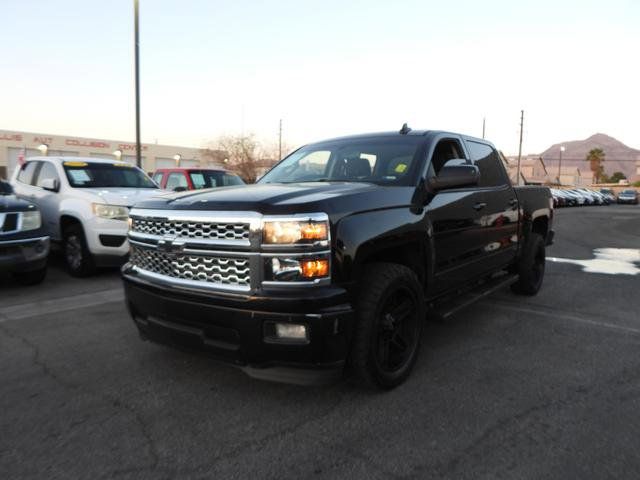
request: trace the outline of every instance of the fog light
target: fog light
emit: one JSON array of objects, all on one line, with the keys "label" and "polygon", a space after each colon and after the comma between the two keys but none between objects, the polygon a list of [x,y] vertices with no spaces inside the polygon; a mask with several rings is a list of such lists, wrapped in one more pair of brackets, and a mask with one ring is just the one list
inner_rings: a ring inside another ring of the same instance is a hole
[{"label": "fog light", "polygon": [[309,338],[308,333],[307,326],[303,324],[283,323],[269,321],[264,323],[264,330],[265,340],[271,342],[296,343],[308,343]]},{"label": "fog light", "polygon": [[307,338],[307,330],[305,325],[293,324],[275,323],[276,331],[276,337],[284,339],[298,339],[298,340]]}]

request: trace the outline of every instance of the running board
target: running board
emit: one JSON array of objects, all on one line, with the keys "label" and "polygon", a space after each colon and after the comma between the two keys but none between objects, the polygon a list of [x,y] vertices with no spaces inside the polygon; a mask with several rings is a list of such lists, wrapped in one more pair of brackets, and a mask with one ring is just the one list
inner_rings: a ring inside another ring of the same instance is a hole
[{"label": "running board", "polygon": [[498,290],[516,282],[519,277],[515,274],[507,274],[489,280],[469,290],[460,292],[453,297],[449,297],[428,306],[428,313],[430,317],[437,321],[444,321],[457,312],[488,296]]}]

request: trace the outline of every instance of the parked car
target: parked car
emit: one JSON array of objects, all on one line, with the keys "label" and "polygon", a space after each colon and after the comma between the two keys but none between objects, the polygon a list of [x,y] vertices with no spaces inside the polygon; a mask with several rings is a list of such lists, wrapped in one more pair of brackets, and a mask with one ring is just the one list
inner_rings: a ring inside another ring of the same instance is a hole
[{"label": "parked car", "polygon": [[619,193],[617,199],[617,203],[622,204],[638,204],[638,194],[636,190],[632,189],[625,189]]},{"label": "parked car", "polygon": [[162,188],[167,190],[178,191],[195,190],[227,186],[233,186],[244,185],[245,183],[240,177],[234,174],[223,170],[213,169],[189,168],[170,168],[168,169],[158,169],[153,175],[153,180]]},{"label": "parked car", "polygon": [[29,285],[41,283],[45,278],[47,270],[47,258],[49,251],[49,238],[43,229],[40,211],[33,204],[17,198],[10,184],[4,180],[0,180],[0,272],[10,273],[20,284]]},{"label": "parked car", "polygon": [[580,206],[586,205],[588,204],[587,197],[583,194],[576,190],[570,189],[564,191],[566,195],[568,195],[574,199],[575,203],[575,205]]},{"label": "parked car", "polygon": [[566,200],[566,204],[569,206],[576,206],[578,205],[578,201],[577,196],[566,190],[560,190],[560,194],[564,196]]},{"label": "parked car", "polygon": [[327,380],[341,374],[347,363],[361,382],[385,389],[399,385],[409,374],[418,354],[426,306],[445,317],[476,296],[460,296],[462,289],[473,289],[479,296],[509,283],[517,294],[535,295],[541,287],[545,268],[545,248],[552,240],[553,205],[548,187],[512,187],[495,146],[486,141],[454,133],[410,130],[406,125],[398,132],[347,137],[304,146],[280,162],[254,185],[182,194],[140,202],[131,212],[131,257],[122,270],[128,308],[143,339],[206,351],[260,378],[299,383]]},{"label": "parked car", "polygon": [[69,273],[75,276],[85,276],[93,272],[97,266],[119,265],[125,262],[129,249],[127,238],[129,208],[138,201],[148,198],[159,193],[158,187],[142,170],[128,163],[92,158],[68,157],[34,157],[29,159],[13,174],[12,183],[17,195],[35,204],[41,212],[45,229],[51,240],[62,244],[65,263]]},{"label": "parked car", "polygon": [[599,204],[600,200],[593,192],[587,189],[583,188],[578,188],[576,190],[586,197],[586,204],[591,205],[595,205]]},{"label": "parked car", "polygon": [[600,204],[609,205],[610,203],[610,202],[609,198],[605,195],[598,191],[593,191],[595,195],[599,197],[600,199]]},{"label": "parked car", "polygon": [[600,193],[606,197],[608,199],[609,203],[617,201],[616,200],[616,198],[612,189],[606,188],[600,188]]},{"label": "parked car", "polygon": [[556,189],[551,188],[550,191],[553,200],[554,208],[557,208],[566,206],[566,197],[560,193],[560,191]]}]

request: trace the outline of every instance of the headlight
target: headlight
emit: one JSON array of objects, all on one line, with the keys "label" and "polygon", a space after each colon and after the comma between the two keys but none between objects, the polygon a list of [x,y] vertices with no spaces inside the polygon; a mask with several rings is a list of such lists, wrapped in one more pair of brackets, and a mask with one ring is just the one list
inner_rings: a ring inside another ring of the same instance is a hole
[{"label": "headlight", "polygon": [[40,228],[42,224],[41,220],[41,216],[40,212],[36,210],[37,211],[30,211],[22,212],[22,221],[20,230],[25,231],[34,230]]},{"label": "headlight", "polygon": [[120,206],[104,204],[93,203],[92,206],[94,215],[101,218],[117,220],[127,221],[129,212],[129,209],[125,206]]},{"label": "headlight", "polygon": [[263,230],[263,244],[298,244],[323,242],[327,242],[329,238],[329,226],[326,214],[315,214],[300,220],[285,219],[281,220],[265,220]]}]

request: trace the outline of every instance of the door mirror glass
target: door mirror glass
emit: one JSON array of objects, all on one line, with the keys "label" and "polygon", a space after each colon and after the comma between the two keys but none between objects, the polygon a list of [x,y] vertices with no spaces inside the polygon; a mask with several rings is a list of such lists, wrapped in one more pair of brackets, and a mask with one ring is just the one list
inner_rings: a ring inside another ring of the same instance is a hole
[{"label": "door mirror glass", "polygon": [[448,189],[465,187],[478,185],[480,177],[479,169],[474,165],[469,164],[465,159],[453,159],[448,161],[440,170],[437,175],[428,179],[428,185],[432,190],[436,191]]},{"label": "door mirror glass", "polygon": [[59,182],[57,179],[51,178],[47,178],[42,180],[40,185],[43,189],[54,192],[58,192],[59,190]]}]

